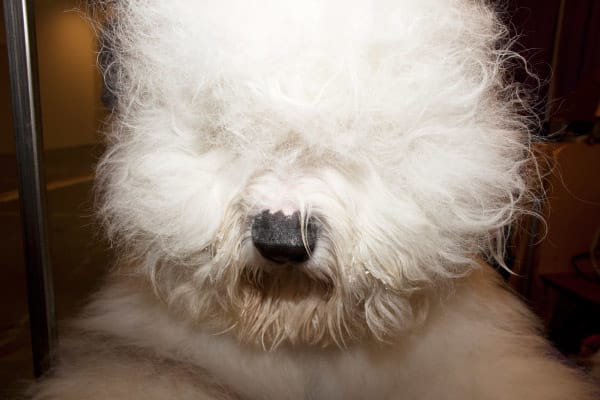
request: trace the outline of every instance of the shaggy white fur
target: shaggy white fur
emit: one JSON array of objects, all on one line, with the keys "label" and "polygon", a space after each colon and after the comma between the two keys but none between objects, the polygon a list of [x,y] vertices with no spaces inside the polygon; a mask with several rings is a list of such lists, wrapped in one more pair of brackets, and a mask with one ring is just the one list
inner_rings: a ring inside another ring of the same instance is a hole
[{"label": "shaggy white fur", "polygon": [[[112,279],[74,325],[75,334],[64,342],[63,361],[52,377],[36,388],[36,399],[218,399],[592,399],[592,390],[577,373],[559,363],[536,333],[536,323],[526,310],[497,284],[494,274],[474,261],[479,254],[503,260],[502,230],[528,208],[532,162],[529,148],[527,106],[518,87],[506,77],[512,61],[520,58],[508,49],[509,36],[490,5],[470,0],[257,0],[114,0],[97,5],[109,22],[103,35],[110,62],[103,71],[117,100],[108,149],[98,168],[99,213],[122,256]],[[252,243],[252,218],[265,210],[301,215],[304,244],[309,219],[319,225],[318,241],[308,261],[282,266],[264,259]]]}]

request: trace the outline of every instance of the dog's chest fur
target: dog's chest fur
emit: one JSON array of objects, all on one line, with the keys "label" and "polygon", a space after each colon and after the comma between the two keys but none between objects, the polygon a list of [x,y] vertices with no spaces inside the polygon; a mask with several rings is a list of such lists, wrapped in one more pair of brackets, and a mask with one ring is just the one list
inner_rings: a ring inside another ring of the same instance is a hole
[{"label": "dog's chest fur", "polygon": [[[78,321],[79,338],[86,338],[81,346],[67,345],[77,353],[77,347],[94,348],[91,359],[69,363],[89,365],[90,361],[98,362],[98,344],[93,342],[95,334],[109,339],[101,345],[117,355],[113,358],[128,375],[135,370],[144,386],[161,378],[175,383],[179,390],[205,390],[212,387],[223,395],[205,398],[242,399],[444,399],[487,398],[484,393],[495,393],[493,398],[504,399],[521,393],[522,367],[531,364],[539,370],[536,379],[545,380],[547,376],[568,374],[568,370],[549,358],[543,358],[538,355],[549,349],[542,339],[538,338],[528,312],[500,286],[490,274],[479,271],[461,283],[451,297],[432,308],[425,323],[393,344],[350,346],[346,349],[298,347],[291,349],[285,346],[269,351],[239,343],[226,334],[209,334],[195,326],[184,323],[170,315],[159,303],[121,283],[107,288],[91,306],[89,316]],[[532,394],[532,399],[547,399],[556,390],[570,390],[547,384]],[[135,355],[128,361],[117,347],[110,344],[117,342]],[[490,391],[494,386],[503,387],[502,391]],[[107,371],[115,367],[108,362]],[[149,367],[144,371],[145,358]]]},{"label": "dog's chest fur", "polygon": [[[348,399],[387,398],[397,386],[399,377],[397,365],[399,354],[397,347],[380,345],[372,348],[363,346],[346,349],[302,347],[291,349],[284,346],[271,351],[239,343],[225,334],[219,335],[210,334],[177,320],[163,310],[160,304],[150,301],[144,294],[133,294],[131,290],[120,285],[109,288],[92,306],[95,312],[87,318],[77,322],[78,337],[91,336],[83,332],[98,334],[107,339],[102,344],[110,348],[109,352],[119,353],[119,362],[125,362],[124,352],[131,352],[131,367],[135,369],[141,358],[151,358],[154,365],[164,365],[164,369],[185,371],[180,377],[190,385],[206,386],[206,375],[219,386],[222,385],[234,399]],[[84,347],[96,347],[83,342]],[[137,350],[132,351],[132,344]]]}]

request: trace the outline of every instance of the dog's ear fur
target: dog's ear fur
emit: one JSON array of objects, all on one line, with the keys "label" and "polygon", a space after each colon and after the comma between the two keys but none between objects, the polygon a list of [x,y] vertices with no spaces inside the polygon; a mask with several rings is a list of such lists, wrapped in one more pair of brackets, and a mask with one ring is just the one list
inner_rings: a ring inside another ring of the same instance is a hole
[{"label": "dog's ear fur", "polygon": [[118,95],[118,76],[121,70],[118,64],[108,36],[112,33],[113,28],[109,20],[105,24],[98,38],[98,66],[102,74],[103,83],[102,88],[101,101],[108,110],[112,111],[117,108],[119,98]]}]

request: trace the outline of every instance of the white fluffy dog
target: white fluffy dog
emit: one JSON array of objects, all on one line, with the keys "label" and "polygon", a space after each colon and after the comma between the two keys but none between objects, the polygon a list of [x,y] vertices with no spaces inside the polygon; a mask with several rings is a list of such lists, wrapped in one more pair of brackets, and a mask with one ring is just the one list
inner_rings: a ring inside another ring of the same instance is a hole
[{"label": "white fluffy dog", "polygon": [[525,100],[507,72],[517,56],[508,49],[507,33],[490,5],[476,0],[112,0],[98,5],[109,22],[103,36],[112,56],[104,72],[117,100],[107,151],[98,168],[100,214],[121,257],[114,273],[63,341],[60,365],[35,390],[35,399],[249,399],[446,399],[564,399],[577,400],[597,398],[593,388],[578,372],[564,365],[539,335],[537,322],[526,308],[503,287],[493,271],[476,260],[479,255],[502,259],[503,229],[528,207],[532,166]]}]

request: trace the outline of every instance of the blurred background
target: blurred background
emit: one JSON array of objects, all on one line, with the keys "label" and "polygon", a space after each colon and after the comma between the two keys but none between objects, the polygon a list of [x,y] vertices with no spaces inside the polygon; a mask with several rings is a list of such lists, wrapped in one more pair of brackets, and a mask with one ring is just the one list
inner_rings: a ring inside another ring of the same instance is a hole
[{"label": "blurred background", "polygon": [[[595,0],[509,0],[505,7],[504,17],[520,35],[517,47],[530,62],[532,71],[543,80],[537,109],[542,119],[546,142],[536,146],[548,174],[544,181],[547,198],[538,211],[545,215],[546,225],[534,219],[523,219],[511,230],[508,262],[515,274],[505,274],[506,280],[542,319],[548,336],[561,351],[576,362],[600,375],[600,366],[594,364],[593,356],[600,346],[600,250],[600,83],[600,2]],[[93,218],[92,193],[94,165],[102,151],[101,131],[108,115],[101,102],[102,84],[96,68],[96,39],[87,22],[75,8],[80,2],[76,0],[36,0],[35,7],[50,241],[57,318],[61,321],[73,316],[93,291],[101,284],[104,273],[110,268],[112,255]],[[33,378],[20,217],[5,30],[2,16],[0,30],[0,297],[0,399],[14,398],[20,387]],[[516,78],[532,86],[537,82],[521,70]]]}]

